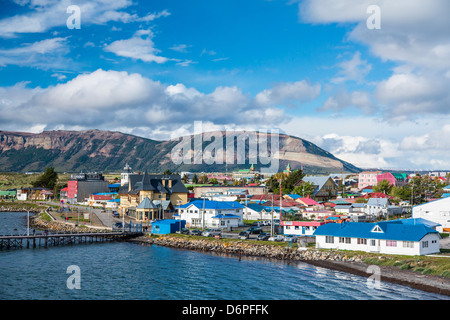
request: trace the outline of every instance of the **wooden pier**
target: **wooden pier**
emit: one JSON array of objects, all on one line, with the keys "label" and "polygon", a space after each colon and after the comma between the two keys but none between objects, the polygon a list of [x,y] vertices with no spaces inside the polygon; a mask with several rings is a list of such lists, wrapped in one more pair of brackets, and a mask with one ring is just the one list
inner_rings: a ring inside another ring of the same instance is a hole
[{"label": "wooden pier", "polygon": [[93,232],[89,233],[74,233],[52,234],[26,235],[18,235],[0,236],[0,250],[16,248],[27,248],[46,247],[64,245],[69,245],[87,243],[91,243],[113,241],[123,241],[142,235],[142,232],[98,232],[96,233]]}]

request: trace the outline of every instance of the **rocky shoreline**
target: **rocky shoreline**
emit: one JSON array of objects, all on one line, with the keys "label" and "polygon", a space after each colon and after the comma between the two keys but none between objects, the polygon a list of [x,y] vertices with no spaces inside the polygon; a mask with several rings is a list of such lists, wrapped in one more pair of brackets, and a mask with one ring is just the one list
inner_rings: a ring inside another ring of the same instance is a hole
[{"label": "rocky shoreline", "polygon": [[[362,256],[358,256],[349,257],[345,253],[334,251],[325,251],[314,249],[300,250],[278,246],[249,243],[244,241],[230,242],[226,242],[209,239],[191,239],[180,237],[169,236],[152,237],[144,236],[130,240],[132,242],[142,245],[156,245],[174,248],[199,251],[224,255],[231,255],[237,258],[246,257],[255,257],[296,262],[304,262],[316,266],[357,275],[368,278],[374,274],[368,271],[369,264],[363,262]],[[394,267],[376,266],[380,268],[380,281],[383,281],[407,286],[424,291],[436,293],[443,295],[450,296],[450,280],[439,276],[417,274],[410,270],[401,270]]]}]

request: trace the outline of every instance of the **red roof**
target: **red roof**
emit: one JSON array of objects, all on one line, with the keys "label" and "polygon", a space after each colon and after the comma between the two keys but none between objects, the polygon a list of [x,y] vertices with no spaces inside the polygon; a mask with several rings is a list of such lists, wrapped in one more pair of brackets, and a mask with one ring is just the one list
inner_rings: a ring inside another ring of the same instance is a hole
[{"label": "red roof", "polygon": [[393,197],[385,194],[383,193],[377,192],[373,192],[375,193],[370,193],[365,195],[364,198],[386,198],[393,199]]},{"label": "red roof", "polygon": [[68,191],[68,187],[64,187],[66,188],[61,189],[61,192],[67,192]]},{"label": "red roof", "polygon": [[316,205],[318,205],[318,203],[314,200],[312,198],[306,197],[302,197],[304,198],[299,198],[295,201],[300,201],[305,204],[309,206]]}]

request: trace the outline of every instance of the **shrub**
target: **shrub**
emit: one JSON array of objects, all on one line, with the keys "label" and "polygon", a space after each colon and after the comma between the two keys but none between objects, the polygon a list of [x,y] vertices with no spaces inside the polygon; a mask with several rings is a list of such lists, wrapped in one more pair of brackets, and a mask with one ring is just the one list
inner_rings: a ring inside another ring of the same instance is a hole
[{"label": "shrub", "polygon": [[426,275],[424,274],[430,274],[434,271],[430,268],[425,268],[422,272],[422,274]]}]

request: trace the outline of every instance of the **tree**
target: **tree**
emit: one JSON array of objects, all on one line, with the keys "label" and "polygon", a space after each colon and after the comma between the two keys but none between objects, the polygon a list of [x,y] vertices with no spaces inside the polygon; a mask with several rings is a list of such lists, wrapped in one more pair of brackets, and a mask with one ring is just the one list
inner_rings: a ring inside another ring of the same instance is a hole
[{"label": "tree", "polygon": [[55,171],[53,167],[48,167],[46,170],[36,181],[32,182],[32,186],[35,187],[39,187],[51,189],[53,190],[56,185],[58,179],[58,175]]},{"label": "tree", "polygon": [[394,186],[390,184],[388,180],[384,179],[382,181],[378,182],[378,183],[373,189],[374,192],[380,192],[385,194],[389,194],[391,191],[393,187]]},{"label": "tree", "polygon": [[198,182],[198,178],[197,174],[194,174],[192,179],[192,183],[195,184],[199,183]]},{"label": "tree", "polygon": [[198,180],[199,183],[202,184],[206,184],[208,182],[208,178],[206,174],[203,174],[203,176],[202,174]]},{"label": "tree", "polygon": [[172,174],[171,170],[168,169],[164,171],[163,174],[166,175],[171,175]]},{"label": "tree", "polygon": [[305,182],[300,185],[293,188],[292,193],[300,195],[303,197],[307,196],[308,195],[312,195],[314,192],[315,188],[313,183],[311,182]]}]

